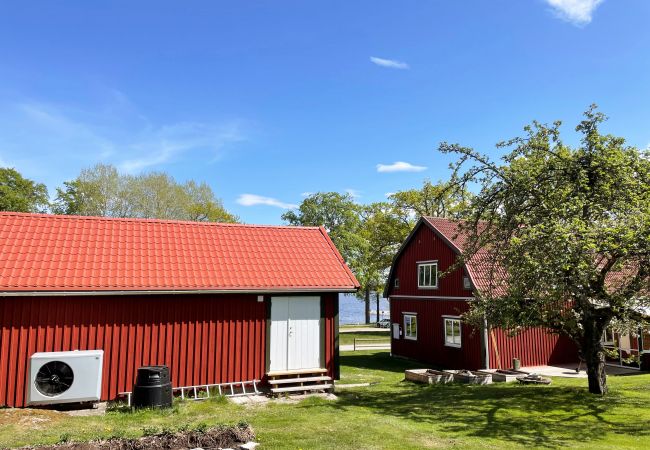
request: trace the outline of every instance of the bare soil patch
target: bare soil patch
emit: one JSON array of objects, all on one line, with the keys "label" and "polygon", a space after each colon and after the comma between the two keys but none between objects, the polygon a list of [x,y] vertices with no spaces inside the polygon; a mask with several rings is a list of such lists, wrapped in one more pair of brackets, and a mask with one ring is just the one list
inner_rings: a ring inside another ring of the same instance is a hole
[{"label": "bare soil patch", "polygon": [[103,441],[80,443],[75,442],[35,447],[24,447],[29,449],[50,450],[142,450],[165,449],[175,450],[201,448],[205,449],[236,448],[245,443],[254,440],[255,436],[251,427],[247,425],[211,428],[201,431],[196,430],[171,433],[162,433],[135,439],[125,438],[114,438]]}]

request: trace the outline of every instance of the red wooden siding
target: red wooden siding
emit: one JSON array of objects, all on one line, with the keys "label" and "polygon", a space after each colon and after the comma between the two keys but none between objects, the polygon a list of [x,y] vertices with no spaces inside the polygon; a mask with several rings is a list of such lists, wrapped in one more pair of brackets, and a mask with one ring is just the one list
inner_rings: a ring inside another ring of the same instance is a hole
[{"label": "red wooden siding", "polygon": [[[403,339],[392,339],[392,352],[396,355],[403,356],[430,363],[439,367],[454,369],[463,368],[473,370],[484,368],[481,340],[482,331],[473,328],[465,324],[462,325],[462,348],[457,348],[444,346],[444,316],[458,316],[468,310],[469,304],[463,301],[450,301],[411,299],[392,299],[391,300],[391,320],[404,326],[403,312],[415,312],[418,317],[418,341]],[[577,347],[568,337],[555,335],[541,328],[532,328],[511,337],[502,329],[493,329],[488,337],[489,359],[489,368],[511,368],[513,358],[519,358],[522,366],[574,363],[578,361]]]},{"label": "red wooden siding", "polygon": [[578,361],[577,347],[568,337],[555,335],[541,328],[527,329],[512,337],[500,329],[490,330],[493,337],[489,335],[490,363],[490,368],[511,368],[513,358],[518,358],[523,366],[532,366],[554,364],[573,363]]},{"label": "red wooden siding", "polygon": [[[439,279],[439,287],[435,289],[418,289],[418,278],[417,263],[423,261],[438,260],[438,267],[440,274],[456,262],[456,255],[452,249],[425,224],[422,224],[411,239],[409,243],[395,263],[393,278],[389,287],[389,295],[432,296],[472,297],[472,291],[463,288],[463,270],[459,269]],[[394,287],[394,278],[399,278],[399,288]]]},{"label": "red wooden siding", "polygon": [[[388,290],[390,297],[392,323],[399,322],[403,328],[403,312],[418,312],[418,341],[404,339],[392,340],[392,352],[397,355],[424,361],[440,367],[451,368],[479,369],[485,367],[482,345],[482,332],[467,325],[462,325],[462,348],[444,346],[444,315],[458,316],[468,310],[469,302],[461,300],[452,300],[448,297],[473,298],[473,292],[463,288],[464,271],[460,268],[440,279],[438,289],[420,289],[417,285],[418,276],[417,262],[437,260],[440,272],[446,270],[456,262],[456,255],[453,249],[423,222],[394,263],[392,280]],[[576,347],[570,339],[551,334],[542,329],[529,329],[514,337],[509,337],[503,330],[495,329],[488,338],[490,368],[509,368],[513,358],[519,358],[523,366],[569,363],[578,361]],[[399,278],[399,288],[394,287],[394,278]],[[427,297],[447,297],[446,299],[418,298]]]},{"label": "red wooden siding", "polygon": [[403,312],[412,312],[417,313],[418,331],[417,341],[402,338],[398,339],[392,339],[392,354],[403,356],[430,363],[437,367],[452,369],[470,369],[474,370],[482,368],[481,333],[466,325],[461,325],[462,347],[458,348],[444,346],[444,325],[442,315],[457,316],[468,310],[468,302],[460,301],[452,301],[409,299],[398,299],[390,298],[391,322],[399,322],[404,327]]},{"label": "red wooden siding", "polygon": [[334,337],[335,327],[334,317],[335,307],[335,302],[338,302],[338,294],[327,294],[322,296],[325,300],[325,325],[324,323],[325,331],[324,335],[325,337],[325,367],[328,371],[328,375],[334,379],[335,375],[334,359],[335,347],[335,341]]},{"label": "red wooden siding", "polygon": [[[266,303],[257,302],[257,295],[227,295],[204,294],[196,295],[109,296],[79,297],[0,297],[0,405],[24,406],[29,357],[35,352],[104,349],[102,400],[114,399],[119,392],[131,391],[137,368],[144,365],[164,364],[170,367],[173,385],[180,386],[258,379],[263,379],[266,372]],[[334,294],[326,295],[325,312],[325,360],[329,375],[333,377],[334,329],[334,302],[339,298]]]}]

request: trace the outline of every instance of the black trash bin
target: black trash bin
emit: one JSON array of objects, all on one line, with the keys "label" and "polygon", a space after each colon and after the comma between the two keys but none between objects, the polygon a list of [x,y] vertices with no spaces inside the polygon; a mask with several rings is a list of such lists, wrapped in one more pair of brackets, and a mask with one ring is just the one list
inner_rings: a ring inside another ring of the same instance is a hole
[{"label": "black trash bin", "polygon": [[150,408],[155,407],[164,408],[171,407],[172,403],[172,389],[168,366],[146,366],[138,368],[137,374],[132,396],[132,405],[136,408]]}]

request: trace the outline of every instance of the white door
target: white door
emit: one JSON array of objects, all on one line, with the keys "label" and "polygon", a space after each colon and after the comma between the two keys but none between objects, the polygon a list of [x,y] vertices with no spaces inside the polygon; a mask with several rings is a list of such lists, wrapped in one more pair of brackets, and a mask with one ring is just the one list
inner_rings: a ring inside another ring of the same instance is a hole
[{"label": "white door", "polygon": [[320,297],[273,297],[271,309],[270,362],[270,371],[282,371],[320,368]]},{"label": "white door", "polygon": [[288,332],[289,326],[288,322],[289,312],[289,303],[288,298],[284,297],[283,298],[276,297],[272,298],[271,313],[270,353],[270,371],[283,371],[288,369]]}]

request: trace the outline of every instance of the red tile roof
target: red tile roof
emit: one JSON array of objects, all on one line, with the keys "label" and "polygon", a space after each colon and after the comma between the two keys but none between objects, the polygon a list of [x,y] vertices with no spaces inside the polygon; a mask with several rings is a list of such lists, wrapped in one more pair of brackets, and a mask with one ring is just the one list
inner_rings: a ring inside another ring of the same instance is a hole
[{"label": "red tile roof", "polygon": [[205,223],[140,219],[120,219],[3,212],[0,216],[0,292],[17,291],[178,291],[197,290],[238,291],[298,291],[315,290],[349,291],[358,289],[359,284],[322,227],[258,226],[252,225]]}]

